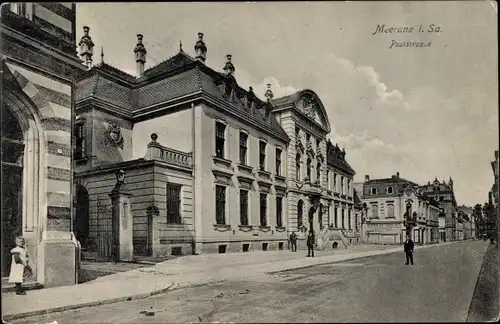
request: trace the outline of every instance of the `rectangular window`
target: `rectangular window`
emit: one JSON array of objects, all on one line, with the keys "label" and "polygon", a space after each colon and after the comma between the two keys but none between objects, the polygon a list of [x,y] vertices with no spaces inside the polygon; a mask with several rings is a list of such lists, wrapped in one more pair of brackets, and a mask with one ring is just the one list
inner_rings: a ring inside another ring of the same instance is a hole
[{"label": "rectangular window", "polygon": [[244,190],[240,190],[240,224],[243,225],[248,225],[248,191]]},{"label": "rectangular window", "polygon": [[348,213],[348,229],[350,230],[352,229],[351,222],[351,211],[349,208]]},{"label": "rectangular window", "polygon": [[181,224],[181,213],[180,215],[181,200],[180,195],[182,186],[178,184],[167,183],[167,224]]},{"label": "rectangular window", "polygon": [[245,165],[247,165],[247,150],[248,136],[246,133],[242,132],[240,132],[240,164]]},{"label": "rectangular window", "polygon": [[281,227],[283,226],[282,217],[282,203],[283,197],[276,196],[276,225],[277,227]]},{"label": "rectangular window", "polygon": [[394,215],[394,205],[392,204],[388,204],[387,207],[387,218],[392,218],[396,217]]},{"label": "rectangular window", "polygon": [[278,148],[276,148],[276,175],[281,175],[281,160],[282,150]]},{"label": "rectangular window", "polygon": [[338,208],[336,207],[334,207],[334,227],[337,228],[338,228]]},{"label": "rectangular window", "polygon": [[85,123],[82,121],[77,121],[75,124],[74,132],[75,140],[75,147],[74,158],[77,159],[81,159],[85,157],[86,156],[85,151]]},{"label": "rectangular window", "polygon": [[243,244],[243,252],[249,252],[249,244]]},{"label": "rectangular window", "polygon": [[226,125],[220,122],[216,122],[216,157],[220,158],[224,158],[225,154],[225,135]]},{"label": "rectangular window", "polygon": [[351,186],[350,179],[347,179],[347,193],[350,197],[351,193]]},{"label": "rectangular window", "polygon": [[260,170],[265,171],[266,157],[266,142],[262,141],[260,141],[259,144],[259,162]]},{"label": "rectangular window", "polygon": [[327,189],[331,190],[330,177],[330,172],[331,171],[327,170],[326,178],[327,184]]},{"label": "rectangular window", "polygon": [[341,212],[342,229],[345,229],[345,211],[343,208]]},{"label": "rectangular window", "polygon": [[216,224],[223,225],[227,224],[226,223],[225,215],[226,203],[226,186],[216,185],[216,198],[215,196],[216,202]]},{"label": "rectangular window", "polygon": [[374,218],[378,218],[378,206],[377,204],[373,204],[371,205],[372,217]]},{"label": "rectangular window", "polygon": [[334,191],[337,192],[338,192],[337,189],[337,174],[334,173],[334,181],[333,179],[334,183]]},{"label": "rectangular window", "polygon": [[260,225],[263,226],[267,226],[267,195],[261,193],[260,196]]}]

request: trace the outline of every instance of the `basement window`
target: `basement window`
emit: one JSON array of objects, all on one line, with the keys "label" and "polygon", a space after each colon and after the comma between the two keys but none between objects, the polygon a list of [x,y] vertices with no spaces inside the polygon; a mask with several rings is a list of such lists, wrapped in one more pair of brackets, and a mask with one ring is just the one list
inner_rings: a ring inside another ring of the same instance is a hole
[{"label": "basement window", "polygon": [[219,245],[218,248],[218,252],[221,254],[226,253],[226,251],[227,245]]},{"label": "basement window", "polygon": [[174,256],[181,256],[182,254],[182,247],[178,247],[180,246],[176,247],[172,247],[171,250],[171,255]]}]

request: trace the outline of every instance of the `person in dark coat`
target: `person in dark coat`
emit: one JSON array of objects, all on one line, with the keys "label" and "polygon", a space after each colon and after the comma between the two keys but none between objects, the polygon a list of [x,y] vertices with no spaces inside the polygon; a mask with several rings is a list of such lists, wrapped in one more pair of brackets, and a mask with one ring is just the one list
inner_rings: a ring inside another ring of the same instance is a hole
[{"label": "person in dark coat", "polygon": [[314,257],[314,235],[312,231],[310,231],[308,236],[307,239],[308,254],[307,257]]},{"label": "person in dark coat", "polygon": [[297,236],[293,231],[290,236],[290,241],[292,252],[297,252]]},{"label": "person in dark coat", "polygon": [[411,240],[411,236],[407,234],[407,238],[404,244],[404,250],[406,257],[406,261],[405,265],[411,264],[412,265],[414,264],[413,259],[414,242]]}]

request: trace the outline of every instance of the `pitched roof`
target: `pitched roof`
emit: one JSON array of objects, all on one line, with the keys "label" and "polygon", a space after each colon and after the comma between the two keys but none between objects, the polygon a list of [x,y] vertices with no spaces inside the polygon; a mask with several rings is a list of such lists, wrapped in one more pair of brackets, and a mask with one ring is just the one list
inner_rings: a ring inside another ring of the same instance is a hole
[{"label": "pitched roof", "polygon": [[340,151],[339,147],[333,145],[330,140],[327,143],[327,162],[328,164],[338,168],[352,175],[355,175],[355,171],[353,169],[345,159],[345,151]]},{"label": "pitched roof", "polygon": [[[249,96],[249,92],[238,86],[233,76],[231,80],[224,75],[214,70],[181,51],[176,55],[145,71],[141,78],[136,78],[118,69],[104,63],[94,66],[91,70],[84,72],[78,83],[76,93],[77,102],[89,97],[97,98],[121,107],[133,113],[135,110],[178,98],[201,91],[217,99],[230,111],[244,120],[252,121],[260,127],[266,129],[283,140],[289,142],[289,137],[271,112],[272,108],[266,108],[266,103],[254,96],[255,109],[250,109],[244,99]],[[224,82],[230,81],[233,93],[230,99],[224,95]]]},{"label": "pitched roof", "polygon": [[187,54],[181,49],[177,54],[170,58],[160,63],[159,64],[144,71],[144,74],[137,81],[141,81],[144,79],[153,77],[159,75],[169,73],[187,64],[191,63],[195,61],[195,59]]}]

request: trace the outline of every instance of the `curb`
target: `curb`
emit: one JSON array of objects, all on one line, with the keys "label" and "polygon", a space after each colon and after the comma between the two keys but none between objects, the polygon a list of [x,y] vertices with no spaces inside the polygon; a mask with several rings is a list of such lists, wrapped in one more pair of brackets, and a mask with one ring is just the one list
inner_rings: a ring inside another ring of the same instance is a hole
[{"label": "curb", "polygon": [[45,315],[56,312],[62,312],[64,311],[87,307],[92,307],[109,304],[115,303],[123,301],[129,301],[141,299],[160,294],[168,291],[180,289],[182,287],[176,287],[172,288],[176,283],[172,283],[169,287],[153,291],[149,293],[145,293],[141,294],[115,298],[104,300],[84,303],[51,308],[47,309],[9,315],[3,316],[4,321],[8,320],[12,320],[39,315]]},{"label": "curb", "polygon": [[[46,315],[51,313],[60,312],[87,307],[92,307],[110,304],[125,301],[129,301],[141,299],[168,292],[186,288],[197,287],[226,281],[228,279],[214,279],[214,280],[201,283],[187,284],[182,285],[177,282],[173,282],[170,286],[147,293],[138,294],[98,301],[89,302],[78,304],[69,305],[40,310],[33,311],[2,316],[4,324],[8,320],[13,320],[40,315]],[[308,268],[321,265],[331,264],[354,260],[401,252],[399,251],[389,251],[389,252],[363,256],[347,258],[342,260],[330,261],[323,263],[318,263],[310,265],[294,267],[290,267],[283,270],[278,270],[267,272],[262,272],[262,274],[273,274],[300,269]],[[468,242],[466,241],[456,241],[454,242],[447,242],[444,244],[437,244],[425,245],[422,247],[429,247],[449,245],[456,243]]]}]

